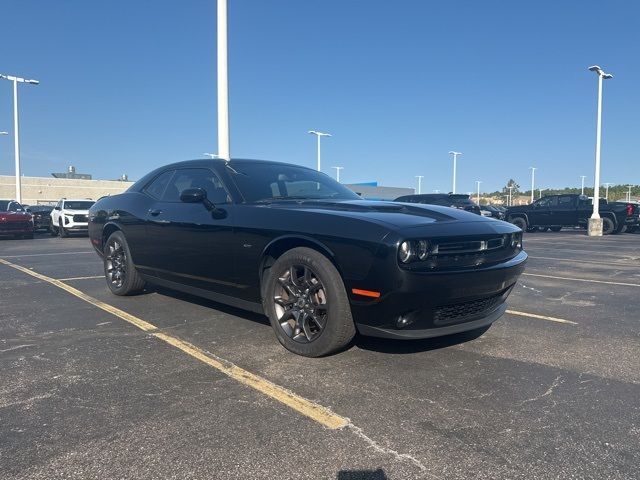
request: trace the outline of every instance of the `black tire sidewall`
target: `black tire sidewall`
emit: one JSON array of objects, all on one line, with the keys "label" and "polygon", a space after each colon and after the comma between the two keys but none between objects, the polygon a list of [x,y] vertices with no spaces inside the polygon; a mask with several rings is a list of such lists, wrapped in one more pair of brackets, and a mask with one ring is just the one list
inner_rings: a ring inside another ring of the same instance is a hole
[{"label": "black tire sidewall", "polygon": [[[134,266],[128,244],[124,235],[121,231],[114,231],[108,238],[105,244],[103,255],[103,269],[107,285],[110,291],[114,294],[120,296],[130,295],[138,290],[135,286],[137,279],[137,273]],[[120,288],[114,287],[109,280],[107,272],[107,258],[109,245],[112,240],[116,240],[121,243],[125,253],[126,259],[126,275],[125,280]]]},{"label": "black tire sidewall", "polygon": [[[291,250],[282,255],[272,266],[266,281],[265,296],[263,303],[265,312],[269,319],[278,340],[284,347],[296,354],[309,357],[318,357],[327,355],[336,351],[347,345],[355,335],[355,327],[351,314],[350,305],[341,276],[333,264],[322,254],[312,249],[299,247]],[[279,324],[275,310],[274,293],[279,275],[293,264],[308,266],[317,276],[324,286],[327,299],[327,321],[323,330],[317,338],[308,343],[299,343],[288,337]]]},{"label": "black tire sidewall", "polygon": [[[613,234],[615,231],[615,225],[613,221],[609,218],[608,217],[604,217],[602,218],[603,224],[603,234],[607,235],[609,234]],[[610,224],[610,228],[606,228],[607,223],[609,226]]]},{"label": "black tire sidewall", "polygon": [[527,224],[526,220],[520,217],[515,217],[511,222],[511,223],[519,228],[521,228],[521,230],[526,231],[527,229]]}]

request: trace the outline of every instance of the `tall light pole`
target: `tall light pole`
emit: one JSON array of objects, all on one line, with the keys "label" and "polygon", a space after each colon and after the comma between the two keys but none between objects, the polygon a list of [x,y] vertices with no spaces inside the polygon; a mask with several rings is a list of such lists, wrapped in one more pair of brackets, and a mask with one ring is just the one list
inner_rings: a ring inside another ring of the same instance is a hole
[{"label": "tall light pole", "polygon": [[542,190],[544,189],[540,188],[539,189],[539,198],[542,198]]},{"label": "tall light pole", "polygon": [[480,183],[481,185],[482,181],[476,181],[477,189],[477,200],[478,206],[480,203]]},{"label": "tall light pole", "polygon": [[321,172],[321,137],[329,137],[333,136],[331,134],[313,130],[308,131],[309,134],[316,135],[317,139],[317,170]]},{"label": "tall light pole", "polygon": [[21,195],[21,182],[20,161],[19,138],[18,98],[18,83],[23,83],[35,85],[39,84],[39,80],[29,79],[13,76],[0,74],[0,78],[8,80],[13,82],[14,119],[14,149],[15,153],[16,201],[20,204],[22,200]]},{"label": "tall light pole", "polygon": [[581,177],[580,175],[581,181],[581,194],[584,195],[585,180],[586,176],[582,175]]},{"label": "tall light pole", "polygon": [[611,183],[606,182],[608,183],[603,184],[605,185],[605,198],[608,202],[608,198],[609,188],[611,184]]},{"label": "tall light pole", "polygon": [[208,153],[209,152],[204,152],[203,155],[209,157],[211,159],[213,159],[220,158],[218,154]]},{"label": "tall light pole", "polygon": [[418,180],[418,189],[417,193],[420,194],[421,194],[421,182],[424,177],[423,175],[417,175],[416,177]]},{"label": "tall light pole", "polygon": [[596,138],[595,166],[593,212],[588,224],[588,236],[602,236],[603,232],[603,225],[602,220],[599,215],[599,195],[600,173],[601,137],[602,111],[602,86],[603,80],[613,78],[613,75],[605,73],[599,66],[595,65],[588,68],[598,75],[598,92]]},{"label": "tall light pole", "polygon": [[338,166],[331,167],[336,170],[336,179],[339,184],[340,181],[340,171],[345,168],[344,167]]},{"label": "tall light pole", "polygon": [[218,142],[218,152],[219,158],[226,160],[230,160],[229,108],[228,87],[228,62],[227,33],[227,0],[217,0],[217,96]]},{"label": "tall light pole", "polygon": [[454,151],[450,151],[449,154],[453,155],[453,172],[452,193],[455,194],[456,192],[456,178],[457,160],[457,156],[461,155],[463,153]]},{"label": "tall light pole", "polygon": [[628,185],[627,200],[627,202],[630,202],[631,200],[631,193],[632,185]]},{"label": "tall light pole", "polygon": [[512,206],[512,191],[514,187],[511,185],[512,186],[508,186],[509,192],[508,202],[508,206]]},{"label": "tall light pole", "polygon": [[535,180],[535,170],[538,168],[534,167],[529,167],[531,170],[531,202],[532,204],[534,200]]}]

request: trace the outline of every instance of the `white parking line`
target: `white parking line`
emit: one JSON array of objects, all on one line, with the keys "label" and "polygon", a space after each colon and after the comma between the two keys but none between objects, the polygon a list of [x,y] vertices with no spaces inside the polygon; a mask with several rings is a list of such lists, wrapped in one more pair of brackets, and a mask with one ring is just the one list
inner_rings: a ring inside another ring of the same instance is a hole
[{"label": "white parking line", "polygon": [[553,257],[535,256],[530,255],[529,258],[532,259],[539,259],[554,260],[562,262],[579,263],[586,263],[593,264],[604,265],[608,266],[613,265],[630,267],[639,268],[639,265],[628,263],[630,262],[602,262],[589,260],[565,259]]},{"label": "white parking line", "polygon": [[532,276],[536,277],[556,279],[573,281],[580,282],[594,283],[615,285],[622,286],[640,287],[640,284],[634,283],[616,282],[597,280],[588,279],[571,277],[567,277],[547,275],[530,273],[523,273],[522,276]]},{"label": "white parking line", "polygon": [[568,320],[554,317],[535,314],[530,313],[511,310],[506,310],[505,313],[513,315],[533,318],[537,319],[566,324],[576,325],[579,323],[572,321]]},{"label": "white parking line", "polygon": [[[563,248],[555,248],[554,251],[557,252],[570,252],[588,254],[596,254],[599,256],[612,256],[618,258],[632,255],[632,252],[608,252],[600,250],[571,249]],[[541,246],[533,246],[525,245],[525,250],[541,250],[548,251],[551,249],[549,247]],[[637,248],[636,251],[640,257],[640,248]],[[555,247],[559,247],[556,244]]]},{"label": "white parking line", "polygon": [[73,255],[95,253],[91,250],[89,251],[66,252],[52,253],[31,254],[17,255],[0,255],[0,258],[6,258],[4,259],[13,258],[20,258],[29,257],[44,256]]}]

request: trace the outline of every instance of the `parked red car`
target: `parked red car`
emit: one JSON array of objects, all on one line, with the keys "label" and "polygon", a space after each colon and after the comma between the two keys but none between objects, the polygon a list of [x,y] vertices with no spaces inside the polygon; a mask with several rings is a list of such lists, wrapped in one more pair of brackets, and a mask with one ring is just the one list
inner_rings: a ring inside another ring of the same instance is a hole
[{"label": "parked red car", "polygon": [[33,238],[34,234],[34,225],[32,216],[26,212],[20,203],[12,200],[0,200],[0,236],[11,236],[17,238]]}]

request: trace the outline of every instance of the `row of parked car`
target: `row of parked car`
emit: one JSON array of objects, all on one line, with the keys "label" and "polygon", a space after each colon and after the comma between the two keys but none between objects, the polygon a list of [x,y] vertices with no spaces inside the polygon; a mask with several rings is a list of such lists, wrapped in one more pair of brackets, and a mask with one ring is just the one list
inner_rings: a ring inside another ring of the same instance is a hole
[{"label": "row of parked car", "polygon": [[[586,228],[593,211],[593,199],[583,195],[571,194],[545,196],[527,205],[507,207],[484,205],[477,206],[468,195],[458,194],[419,194],[399,197],[395,201],[441,205],[466,210],[474,213],[507,221],[528,232],[541,231],[559,231],[564,227],[573,227]],[[640,230],[640,205],[636,202],[609,202],[601,197],[599,205],[599,213],[603,223],[603,234],[612,234],[624,232],[632,233]]]},{"label": "row of parked car", "polygon": [[7,236],[15,238],[33,238],[36,231],[45,230],[50,232],[52,236],[66,237],[71,233],[86,233],[88,229],[88,210],[95,202],[88,199],[69,199],[63,198],[55,206],[45,205],[23,205],[14,200],[0,200],[0,236]]}]

